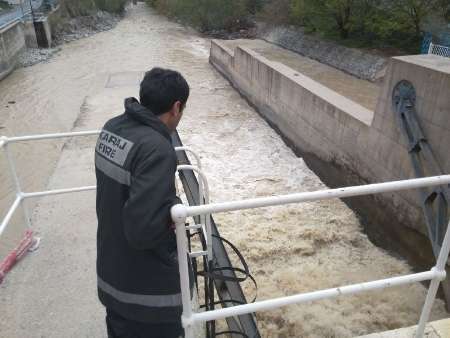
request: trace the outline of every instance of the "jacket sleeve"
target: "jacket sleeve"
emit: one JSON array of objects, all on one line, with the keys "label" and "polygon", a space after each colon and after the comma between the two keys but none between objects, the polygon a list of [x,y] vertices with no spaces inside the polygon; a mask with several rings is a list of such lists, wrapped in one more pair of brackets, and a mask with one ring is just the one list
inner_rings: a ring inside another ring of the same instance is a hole
[{"label": "jacket sleeve", "polygon": [[170,150],[163,147],[158,147],[138,163],[132,174],[129,197],[123,208],[122,217],[125,235],[130,245],[137,249],[153,249],[166,240],[171,234],[170,224],[172,223],[170,213],[170,208],[175,204],[180,203],[180,200],[176,197],[175,182],[176,161],[170,155]]}]

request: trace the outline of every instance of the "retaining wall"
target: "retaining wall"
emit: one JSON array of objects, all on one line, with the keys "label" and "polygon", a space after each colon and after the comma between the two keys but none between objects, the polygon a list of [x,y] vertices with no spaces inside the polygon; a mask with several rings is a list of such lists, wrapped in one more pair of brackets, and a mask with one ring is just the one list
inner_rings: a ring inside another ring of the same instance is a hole
[{"label": "retaining wall", "polygon": [[[445,173],[450,173],[450,159],[448,152],[450,141],[450,59],[429,55],[398,57],[390,60],[375,113],[280,63],[270,61],[253,51],[239,46],[233,52],[216,40],[211,45],[210,61],[248,100],[273,127],[277,129],[290,145],[304,157],[310,167],[331,186],[380,182],[410,178],[414,176],[405,144],[396,125],[391,104],[392,89],[398,81],[405,79],[412,82],[417,92],[417,108],[424,130]],[[355,207],[367,225],[366,230],[375,242],[396,250],[413,260],[427,264],[431,259],[428,241],[424,235],[426,230],[417,192],[407,192],[378,195],[374,197],[346,199],[351,206]]]},{"label": "retaining wall", "polygon": [[358,49],[345,47],[304,33],[303,29],[296,27],[278,26],[274,26],[264,23],[258,23],[257,32],[258,37],[272,43],[301,54],[360,78],[371,81],[378,81],[384,74],[384,69],[387,63],[387,59],[383,57],[371,54]]},{"label": "retaining wall", "polygon": [[16,21],[0,29],[0,80],[1,80],[14,70],[17,61],[17,57],[20,52],[26,48],[25,39],[25,35],[23,26],[20,21]]}]

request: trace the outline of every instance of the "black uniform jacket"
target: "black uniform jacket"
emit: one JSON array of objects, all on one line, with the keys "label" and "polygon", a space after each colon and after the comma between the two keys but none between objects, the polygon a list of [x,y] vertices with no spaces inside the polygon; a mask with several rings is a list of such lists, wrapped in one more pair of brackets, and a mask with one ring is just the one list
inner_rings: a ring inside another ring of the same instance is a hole
[{"label": "black uniform jacket", "polygon": [[110,120],[106,123],[97,141],[95,153],[95,163],[97,182],[97,201],[96,208],[98,220],[97,247],[97,270],[99,299],[106,307],[129,319],[137,321],[155,323],[180,321],[181,312],[181,299],[175,235],[171,228],[170,207],[180,202],[176,196],[175,183],[176,157],[168,129],[151,111],[140,105],[136,99],[128,97],[125,101],[125,113]]}]

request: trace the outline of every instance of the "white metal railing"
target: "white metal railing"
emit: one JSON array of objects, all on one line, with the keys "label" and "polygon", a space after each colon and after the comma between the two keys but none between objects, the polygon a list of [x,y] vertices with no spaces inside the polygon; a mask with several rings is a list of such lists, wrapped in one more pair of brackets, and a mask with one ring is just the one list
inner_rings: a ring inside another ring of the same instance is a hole
[{"label": "white metal railing", "polygon": [[4,136],[0,137],[0,147],[3,151],[6,157],[11,176],[14,182],[16,198],[14,202],[11,206],[0,224],[0,237],[8,225],[14,213],[19,206],[21,206],[25,219],[28,230],[31,230],[31,220],[26,205],[22,202],[28,198],[76,192],[95,190],[96,186],[88,186],[72,188],[59,189],[37,192],[24,192],[17,173],[14,159],[9,148],[10,144],[19,142],[45,140],[48,139],[55,139],[72,137],[97,135],[100,131],[97,130],[93,131],[61,133],[13,137],[8,137]]},{"label": "white metal railing", "polygon": [[[16,197],[0,224],[0,237],[8,226],[17,208],[22,207],[22,211],[26,222],[27,230],[27,234],[32,233],[31,228],[31,219],[24,200],[28,198],[42,197],[51,195],[55,195],[95,190],[97,186],[86,186],[51,190],[34,192],[24,192],[17,173],[14,159],[9,149],[9,145],[14,143],[21,142],[34,141],[97,135],[102,131],[94,129],[93,131],[71,132],[12,137],[8,137],[4,136],[0,137],[0,147],[3,151],[7,160],[10,173],[14,183]],[[199,203],[201,206],[204,202],[209,203],[209,190],[208,183],[204,174],[201,170],[201,160],[198,154],[188,147],[176,147],[174,151],[184,151],[193,155],[196,162],[196,166],[186,165],[177,166],[177,170],[192,170],[198,174],[199,182]],[[196,253],[192,256],[199,255],[208,255],[208,259],[212,260],[212,245],[210,217],[205,215],[201,217],[201,224],[195,226],[201,228],[205,236],[208,249],[205,253]],[[1,270],[2,266],[0,264],[0,284],[5,273],[12,267],[7,267],[5,272]],[[39,243],[39,239],[35,239],[33,249],[35,249]],[[30,249],[31,241],[28,246]]]},{"label": "white metal railing", "polygon": [[450,226],[448,226],[436,265],[429,271],[345,286],[265,300],[253,303],[202,312],[194,312],[190,296],[189,276],[187,259],[188,245],[185,227],[186,218],[200,215],[232,211],[322,200],[388,192],[450,184],[450,175],[406,180],[327,190],[244,200],[240,201],[208,204],[197,206],[176,205],[171,209],[172,218],[176,225],[176,229],[181,288],[183,308],[182,322],[185,329],[187,338],[192,338],[192,329],[194,324],[214,320],[266,310],[274,309],[283,306],[368,291],[430,280],[431,281],[416,333],[416,337],[423,337],[425,326],[428,321],[432,306],[440,283],[446,276],[445,266],[450,249]]},{"label": "white metal railing", "polygon": [[433,54],[442,56],[446,57],[450,57],[450,47],[445,46],[436,44],[434,44],[431,42],[428,50],[428,54]]},{"label": "white metal railing", "polygon": [[[450,175],[439,176],[358,186],[252,199],[221,203],[209,203],[209,187],[205,176],[201,169],[200,157],[188,147],[179,147],[177,151],[183,150],[193,154],[197,162],[197,166],[185,165],[178,166],[177,170],[192,170],[197,172],[199,180],[199,192],[200,200],[198,206],[175,205],[171,210],[172,218],[176,225],[176,231],[183,309],[182,322],[185,329],[187,338],[192,338],[192,329],[194,324],[239,315],[277,308],[283,306],[379,289],[429,280],[431,281],[418,326],[416,337],[423,337],[425,326],[428,321],[432,306],[440,283],[446,276],[445,266],[450,249],[450,225],[448,226],[436,265],[429,271],[339,287],[261,301],[250,304],[246,304],[203,312],[194,312],[191,300],[187,255],[198,256],[208,254],[208,260],[212,260],[211,247],[211,232],[210,215],[214,213],[248,209],[345,197],[357,196],[450,184]],[[16,190],[16,198],[6,214],[0,225],[0,237],[7,226],[18,207],[22,206],[28,228],[32,226],[23,200],[27,198],[94,190],[97,186],[89,186],[33,192],[23,192],[16,171],[14,160],[9,150],[9,145],[16,142],[96,135],[101,131],[94,131],[76,132],[14,137],[0,137],[0,147],[5,153],[14,182]],[[189,253],[186,229],[202,228],[207,238],[207,252]],[[186,218],[200,215],[201,223],[186,227]]]}]

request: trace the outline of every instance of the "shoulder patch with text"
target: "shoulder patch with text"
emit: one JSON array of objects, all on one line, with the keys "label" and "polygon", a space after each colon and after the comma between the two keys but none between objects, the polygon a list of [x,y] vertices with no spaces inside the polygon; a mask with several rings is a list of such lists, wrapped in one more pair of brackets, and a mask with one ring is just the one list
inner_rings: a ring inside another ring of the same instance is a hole
[{"label": "shoulder patch with text", "polygon": [[130,141],[113,133],[106,130],[102,130],[100,134],[97,142],[96,149],[97,153],[101,155],[111,161],[121,166],[125,163],[127,156],[133,145],[133,142]]}]

